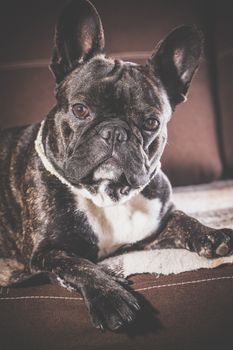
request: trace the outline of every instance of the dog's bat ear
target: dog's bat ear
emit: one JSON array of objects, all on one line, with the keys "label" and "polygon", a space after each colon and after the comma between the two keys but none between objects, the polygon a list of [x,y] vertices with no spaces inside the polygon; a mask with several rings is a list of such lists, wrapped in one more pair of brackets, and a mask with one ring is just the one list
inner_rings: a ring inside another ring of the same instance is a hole
[{"label": "dog's bat ear", "polygon": [[64,9],[58,21],[55,34],[55,45],[51,64],[50,68],[54,75],[57,83],[61,82],[67,74],[79,65],[84,63],[91,58],[98,54],[104,52],[105,43],[104,38],[104,34],[101,20],[94,6],[87,0],[71,0]]},{"label": "dog's bat ear", "polygon": [[184,25],[175,29],[163,40],[159,43],[148,62],[152,67],[155,73],[161,80],[168,94],[171,103],[174,108],[177,104],[186,100],[186,95],[192,78],[198,66],[203,49],[203,33],[194,25]]}]

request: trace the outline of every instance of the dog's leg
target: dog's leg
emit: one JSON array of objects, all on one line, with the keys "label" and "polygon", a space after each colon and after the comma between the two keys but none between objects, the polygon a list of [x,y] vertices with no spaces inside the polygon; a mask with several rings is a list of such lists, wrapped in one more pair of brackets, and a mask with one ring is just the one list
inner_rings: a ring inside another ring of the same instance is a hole
[{"label": "dog's leg", "polygon": [[174,210],[170,215],[165,226],[155,240],[147,244],[142,248],[147,249],[176,248],[185,248],[191,251],[197,252],[201,256],[208,258],[212,258],[216,257],[230,255],[233,251],[233,230],[229,229],[213,229],[202,224],[197,220],[178,210]]},{"label": "dog's leg", "polygon": [[1,221],[0,223],[0,286],[5,287],[6,287],[12,284],[16,281],[21,279],[22,276],[26,274],[25,267],[22,261],[22,260],[18,259],[17,250],[15,249],[15,245],[8,239],[4,229],[1,225]]},{"label": "dog's leg", "polygon": [[106,327],[112,330],[118,329],[134,319],[140,307],[137,300],[125,287],[130,283],[123,278],[110,275],[99,266],[86,259],[80,258],[73,254],[62,250],[49,250],[44,249],[35,253],[31,262],[31,269],[33,273],[38,272],[49,272],[57,282],[64,287],[81,292],[89,312],[92,321],[95,327],[102,329]]}]

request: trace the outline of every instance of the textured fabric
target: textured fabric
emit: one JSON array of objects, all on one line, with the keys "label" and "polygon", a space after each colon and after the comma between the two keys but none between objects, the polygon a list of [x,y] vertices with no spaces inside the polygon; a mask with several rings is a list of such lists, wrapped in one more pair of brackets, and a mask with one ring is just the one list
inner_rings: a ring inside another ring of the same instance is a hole
[{"label": "textured fabric", "polygon": [[182,187],[174,188],[173,191],[173,199],[175,204],[178,209],[182,210],[198,219],[204,224],[215,228],[219,228],[224,227],[233,229],[233,180],[223,180],[204,185]]}]

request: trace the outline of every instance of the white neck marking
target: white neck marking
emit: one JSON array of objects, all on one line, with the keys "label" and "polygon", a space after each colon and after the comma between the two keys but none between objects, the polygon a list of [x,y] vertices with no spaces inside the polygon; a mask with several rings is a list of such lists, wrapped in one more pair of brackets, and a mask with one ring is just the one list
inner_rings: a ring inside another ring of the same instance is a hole
[{"label": "white neck marking", "polygon": [[70,189],[71,189],[73,193],[77,193],[79,190],[79,189],[75,187],[70,183],[61,175],[58,172],[54,167],[52,163],[50,162],[45,153],[44,146],[42,140],[44,123],[44,119],[41,123],[40,128],[38,132],[37,137],[35,141],[35,148],[37,153],[45,168],[49,173],[53,175],[57,178],[65,185]]}]

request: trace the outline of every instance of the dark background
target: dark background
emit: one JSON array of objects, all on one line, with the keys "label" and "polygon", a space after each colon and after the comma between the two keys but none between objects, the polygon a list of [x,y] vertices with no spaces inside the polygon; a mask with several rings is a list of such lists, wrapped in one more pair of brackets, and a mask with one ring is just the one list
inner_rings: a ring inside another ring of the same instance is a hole
[{"label": "dark background", "polygon": [[[233,87],[233,1],[166,0],[92,0],[101,15],[105,31],[107,52],[111,55],[138,62],[143,63],[160,39],[176,26],[189,23],[194,23],[200,26],[205,35],[205,49],[200,68],[195,77],[189,93],[188,102],[178,107],[169,126],[169,141],[163,159],[163,167],[174,185],[182,185],[207,182],[224,177],[231,177],[233,173],[233,119],[232,115],[233,99],[232,93]],[[54,84],[52,75],[48,68],[52,50],[54,29],[57,16],[66,1],[62,0],[31,1],[27,0],[1,1],[0,23],[0,128],[37,122],[44,118],[55,102],[53,94]]]}]

